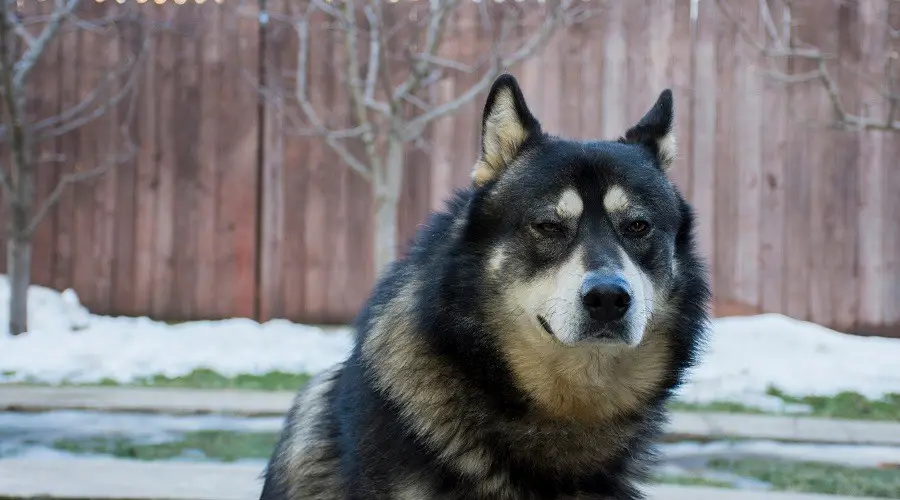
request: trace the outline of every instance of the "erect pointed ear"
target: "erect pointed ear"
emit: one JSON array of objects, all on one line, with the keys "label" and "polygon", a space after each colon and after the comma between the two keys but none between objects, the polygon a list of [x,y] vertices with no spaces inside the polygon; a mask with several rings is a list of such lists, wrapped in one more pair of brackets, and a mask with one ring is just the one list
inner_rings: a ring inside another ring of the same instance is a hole
[{"label": "erect pointed ear", "polygon": [[637,124],[629,129],[622,140],[624,142],[641,144],[649,148],[657,155],[660,165],[664,171],[669,169],[674,162],[677,152],[677,147],[674,126],[674,112],[673,95],[671,89],[666,89],[660,95],[654,105]]},{"label": "erect pointed ear", "polygon": [[515,78],[508,74],[503,74],[496,79],[491,88],[486,101],[482,119],[481,153],[472,173],[473,182],[478,188],[497,178],[513,161],[528,138],[542,133],[539,123],[530,112]]}]

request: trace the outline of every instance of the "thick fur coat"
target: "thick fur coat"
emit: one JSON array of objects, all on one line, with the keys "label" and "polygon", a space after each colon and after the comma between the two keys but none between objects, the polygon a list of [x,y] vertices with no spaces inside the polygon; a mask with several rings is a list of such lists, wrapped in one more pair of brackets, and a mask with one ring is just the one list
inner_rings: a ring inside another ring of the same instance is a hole
[{"label": "thick fur coat", "polygon": [[546,134],[529,109],[514,77],[503,75],[494,83],[486,102],[482,124],[482,150],[473,170],[471,186],[454,194],[445,212],[433,214],[418,234],[410,251],[384,271],[356,322],[357,345],[346,361],[317,376],[299,393],[268,466],[261,500],[488,499],[639,499],[665,419],[664,405],[694,361],[705,331],[709,294],[705,269],[694,249],[692,210],[666,175],[675,158],[673,99],[665,90],[650,111],[618,140],[575,141]]}]

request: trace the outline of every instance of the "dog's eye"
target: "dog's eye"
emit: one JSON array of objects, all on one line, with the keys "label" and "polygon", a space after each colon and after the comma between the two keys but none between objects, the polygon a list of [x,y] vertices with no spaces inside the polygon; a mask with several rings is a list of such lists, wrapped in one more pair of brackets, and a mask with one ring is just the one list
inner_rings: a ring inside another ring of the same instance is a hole
[{"label": "dog's eye", "polygon": [[555,222],[545,222],[547,221],[534,224],[535,230],[539,233],[546,236],[558,236],[563,235],[564,231],[564,227],[560,224]]},{"label": "dog's eye", "polygon": [[644,234],[649,230],[650,226],[648,222],[640,220],[631,222],[627,227],[626,230],[630,235],[638,236]]}]

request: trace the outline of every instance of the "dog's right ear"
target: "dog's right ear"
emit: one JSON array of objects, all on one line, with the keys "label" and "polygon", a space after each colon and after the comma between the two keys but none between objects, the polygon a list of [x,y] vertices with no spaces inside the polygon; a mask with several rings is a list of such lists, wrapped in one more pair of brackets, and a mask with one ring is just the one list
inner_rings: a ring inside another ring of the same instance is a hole
[{"label": "dog's right ear", "polygon": [[541,126],[529,110],[516,80],[512,75],[503,74],[495,80],[488,95],[482,118],[481,153],[472,173],[473,183],[478,188],[497,178],[511,164],[518,154],[520,149],[529,137],[541,134]]}]

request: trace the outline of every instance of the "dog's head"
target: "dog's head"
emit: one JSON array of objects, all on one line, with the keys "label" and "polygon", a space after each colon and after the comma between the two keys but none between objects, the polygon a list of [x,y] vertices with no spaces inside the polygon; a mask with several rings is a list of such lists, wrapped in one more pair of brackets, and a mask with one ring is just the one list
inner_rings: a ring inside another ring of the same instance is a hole
[{"label": "dog's head", "polygon": [[617,141],[576,141],[545,135],[538,120],[531,114],[515,78],[506,74],[496,80],[487,99],[482,122],[482,150],[472,175],[476,193],[469,220],[469,235],[482,254],[484,270],[490,278],[491,311],[501,311],[502,320],[522,335],[539,336],[567,346],[602,343],[629,346],[639,345],[654,315],[662,313],[681,272],[677,241],[689,209],[666,174],[675,157],[673,97],[669,90],[664,91],[649,111]]}]

